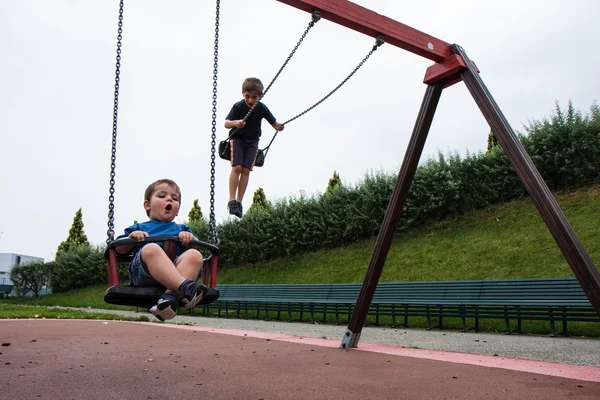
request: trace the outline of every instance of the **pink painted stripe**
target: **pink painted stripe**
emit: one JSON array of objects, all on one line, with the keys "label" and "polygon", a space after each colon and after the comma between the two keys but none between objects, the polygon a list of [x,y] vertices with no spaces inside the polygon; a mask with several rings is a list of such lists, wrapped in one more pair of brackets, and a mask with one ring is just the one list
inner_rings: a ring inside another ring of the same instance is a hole
[{"label": "pink painted stripe", "polygon": [[[514,358],[430,350],[406,348],[397,346],[363,343],[361,342],[356,350],[407,357],[417,358],[448,362],[526,372],[592,382],[600,382],[600,368],[521,359]],[[150,322],[124,322],[128,323],[138,323],[164,327],[212,333],[272,340],[331,348],[339,348],[341,341],[332,339],[311,338],[291,335],[208,327],[168,324],[158,324]]]}]

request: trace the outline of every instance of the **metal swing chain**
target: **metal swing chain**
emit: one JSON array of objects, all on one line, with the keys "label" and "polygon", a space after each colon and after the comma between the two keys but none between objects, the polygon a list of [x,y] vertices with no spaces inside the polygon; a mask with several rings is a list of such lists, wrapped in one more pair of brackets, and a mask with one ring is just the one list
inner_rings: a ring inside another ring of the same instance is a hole
[{"label": "metal swing chain", "polygon": [[311,17],[311,20],[295,46],[292,51],[289,55],[272,80],[264,91],[262,95],[259,99],[259,101],[264,97],[279,76],[283,70],[287,65],[297,50],[304,40],[308,33],[311,29],[321,18],[321,12],[317,10],[314,10]]},{"label": "metal swing chain", "polygon": [[[383,36],[379,35],[376,39],[376,43],[369,52],[363,59],[345,79],[337,86],[330,92],[320,100],[311,106],[294,117],[284,122],[283,125],[285,125],[295,120],[304,115],[316,107],[323,102],[332,95],[352,77],[364,64],[370,57],[385,41]],[[276,131],[273,137],[267,146],[263,150],[265,153],[265,157],[269,148],[277,135],[278,131]]]},{"label": "metal swing chain", "polygon": [[[258,100],[243,118],[244,123],[248,119],[258,104],[264,97],[279,76],[283,70],[287,65],[296,52],[299,47],[302,43],[310,30],[321,18],[321,12],[318,10],[314,10],[311,16],[311,20],[295,46],[292,51],[287,58],[274,77],[263,92],[263,93]],[[228,139],[231,139],[236,129],[234,129],[229,133]]]},{"label": "metal swing chain", "polygon": [[119,86],[120,78],[121,46],[122,48],[122,35],[124,0],[120,0],[119,9],[119,16],[117,42],[115,79],[114,94],[114,105],[113,116],[112,139],[111,167],[110,176],[109,203],[107,238],[106,243],[107,244],[114,240],[114,204],[115,182],[116,158],[117,133],[118,111]]},{"label": "metal swing chain", "polygon": [[212,108],[211,161],[210,194],[210,209],[209,224],[212,244],[219,245],[215,213],[215,168],[216,136],[217,102],[217,90],[218,68],[218,53],[219,31],[220,0],[216,0],[215,34],[214,47],[213,83]]}]

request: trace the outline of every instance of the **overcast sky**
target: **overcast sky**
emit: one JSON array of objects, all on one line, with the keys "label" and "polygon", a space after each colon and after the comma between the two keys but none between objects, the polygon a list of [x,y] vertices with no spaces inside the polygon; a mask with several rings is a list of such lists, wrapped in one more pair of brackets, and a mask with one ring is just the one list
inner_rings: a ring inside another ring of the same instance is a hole
[{"label": "overcast sky", "polygon": [[[118,0],[0,0],[0,46],[4,58],[0,65],[0,167],[3,192],[0,198],[0,251],[53,259],[57,247],[66,237],[77,209],[82,208],[86,234],[92,244],[103,244],[106,239],[118,6]],[[210,144],[215,2],[207,0],[126,0],[125,5],[115,200],[116,235],[135,220],[144,221],[143,193],[149,182],[166,177],[177,181],[182,190],[182,205],[178,222],[184,222],[194,199],[198,199],[205,216],[209,213]],[[411,2],[392,0],[363,0],[356,3],[445,41],[460,44],[480,69],[482,78],[514,129],[521,132],[529,120],[550,117],[557,101],[564,108],[570,99],[576,108],[586,112],[599,95],[600,3],[594,0],[508,0],[489,2],[470,0]],[[243,206],[249,209],[254,191],[261,186],[270,200],[322,192],[335,170],[346,184],[357,185],[368,171],[398,172],[426,88],[422,81],[426,69],[432,62],[389,45],[383,45],[347,84],[320,106],[287,126],[275,141],[264,166],[253,171]],[[274,0],[221,0],[217,126],[219,141],[227,134],[222,124],[232,104],[240,99],[243,78],[256,75],[267,85],[290,53],[310,20],[309,14]],[[324,20],[317,23],[263,101],[281,123],[312,105],[341,82],[369,51],[375,39]],[[443,92],[425,149],[423,160],[439,151],[464,153],[485,150],[489,128],[462,82]],[[216,179],[216,211],[218,222],[227,217],[229,163],[217,158]],[[268,143],[274,131],[264,122],[262,144]]]}]

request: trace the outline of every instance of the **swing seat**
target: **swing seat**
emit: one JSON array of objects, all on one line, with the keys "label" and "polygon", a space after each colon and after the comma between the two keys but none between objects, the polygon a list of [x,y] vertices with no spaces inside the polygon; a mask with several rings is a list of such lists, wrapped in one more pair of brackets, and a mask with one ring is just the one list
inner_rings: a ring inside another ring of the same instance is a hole
[{"label": "swing seat", "polygon": [[[165,289],[161,286],[138,287],[134,286],[111,286],[104,292],[104,299],[106,303],[118,305],[132,306],[149,309],[156,304],[160,296],[164,293]],[[208,288],[207,292],[199,303],[199,305],[211,303],[219,298],[219,291],[215,288]]]},{"label": "swing seat", "polygon": [[[105,254],[109,287],[104,294],[105,303],[120,305],[149,308],[155,304],[166,289],[162,285],[148,286],[120,286],[118,276],[118,263],[129,263],[133,258],[133,250],[127,254],[120,254],[115,251],[118,246],[137,244],[136,240],[128,238],[122,238],[111,242],[107,247]],[[203,282],[209,289],[199,304],[207,304],[219,299],[219,292],[216,287],[216,276],[218,263],[219,249],[215,246],[198,240],[194,240],[186,247],[191,248],[208,250],[211,254],[204,259],[204,263],[201,273],[203,277]],[[164,250],[171,260],[175,259],[176,247],[180,240],[175,236],[156,236],[144,240],[151,243],[162,242]]]}]

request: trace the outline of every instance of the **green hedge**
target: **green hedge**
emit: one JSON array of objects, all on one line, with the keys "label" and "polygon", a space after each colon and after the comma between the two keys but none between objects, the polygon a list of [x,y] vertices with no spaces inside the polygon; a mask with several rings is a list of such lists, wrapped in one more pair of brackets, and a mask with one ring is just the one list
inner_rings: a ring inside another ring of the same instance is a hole
[{"label": "green hedge", "polygon": [[[381,226],[397,177],[397,173],[371,172],[365,175],[362,181],[352,186],[338,185],[322,194],[294,196],[269,202],[264,206],[252,206],[241,220],[230,219],[218,226],[222,265],[259,262],[325,248],[332,248],[376,235]],[[478,209],[524,196],[526,192],[504,152],[497,144],[484,152],[462,156],[455,154],[446,155],[439,153],[436,158],[430,158],[418,167],[405,206],[399,229],[402,229]],[[594,103],[586,116],[575,110],[570,102],[566,111],[561,110],[557,103],[555,113],[551,118],[532,122],[518,136],[551,190],[561,190],[590,185],[600,181],[600,108]],[[207,222],[201,221],[190,225],[201,240],[209,240]]]}]

